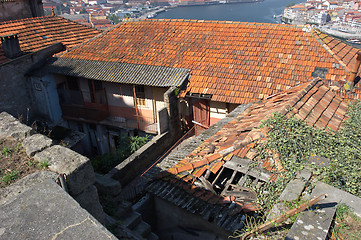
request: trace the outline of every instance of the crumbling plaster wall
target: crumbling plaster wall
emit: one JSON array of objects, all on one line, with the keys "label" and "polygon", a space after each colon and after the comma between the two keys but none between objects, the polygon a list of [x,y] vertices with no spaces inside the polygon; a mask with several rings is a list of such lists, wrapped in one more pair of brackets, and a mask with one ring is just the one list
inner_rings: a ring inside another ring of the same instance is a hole
[{"label": "crumbling plaster wall", "polygon": [[[98,220],[99,222],[104,223],[105,219],[105,214],[100,204],[96,187],[94,186],[95,180],[95,174],[93,168],[89,159],[65,147],[58,145],[53,145],[52,140],[45,136],[40,134],[33,134],[32,129],[31,128],[21,123],[11,115],[3,111],[0,115],[0,138],[15,138],[16,140],[21,141],[26,153],[37,161],[48,161],[49,165],[48,169],[53,173],[66,175],[66,183],[69,190],[69,194],[84,208]],[[15,190],[16,194],[20,193],[19,189],[16,189],[12,192],[5,193],[8,195],[13,195]],[[0,194],[3,198],[3,194]]]},{"label": "crumbling plaster wall", "polygon": [[60,42],[36,52],[24,55],[0,65],[0,97],[1,95],[0,104],[0,112],[5,111],[17,117],[21,117],[26,120],[37,114],[38,110],[33,100],[32,90],[37,88],[31,85],[30,80],[26,75],[29,71],[42,65],[47,58],[58,52],[65,50],[65,47]]}]

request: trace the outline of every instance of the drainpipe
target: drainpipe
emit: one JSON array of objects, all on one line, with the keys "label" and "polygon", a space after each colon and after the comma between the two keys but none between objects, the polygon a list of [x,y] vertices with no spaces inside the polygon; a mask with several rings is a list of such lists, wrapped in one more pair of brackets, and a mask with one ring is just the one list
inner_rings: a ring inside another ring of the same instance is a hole
[{"label": "drainpipe", "polygon": [[356,83],[355,81],[357,74],[358,73],[361,62],[361,53],[359,52],[357,52],[355,56],[355,62],[353,66],[353,68],[347,82],[346,82],[344,86],[343,86],[346,91],[351,91]]}]

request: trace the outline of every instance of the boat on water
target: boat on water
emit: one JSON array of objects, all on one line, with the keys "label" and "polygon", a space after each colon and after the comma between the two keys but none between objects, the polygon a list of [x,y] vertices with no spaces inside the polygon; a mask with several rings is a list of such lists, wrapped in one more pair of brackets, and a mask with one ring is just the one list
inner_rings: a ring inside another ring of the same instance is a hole
[{"label": "boat on water", "polygon": [[346,40],[348,42],[355,44],[361,44],[361,41],[358,39],[355,38]]}]

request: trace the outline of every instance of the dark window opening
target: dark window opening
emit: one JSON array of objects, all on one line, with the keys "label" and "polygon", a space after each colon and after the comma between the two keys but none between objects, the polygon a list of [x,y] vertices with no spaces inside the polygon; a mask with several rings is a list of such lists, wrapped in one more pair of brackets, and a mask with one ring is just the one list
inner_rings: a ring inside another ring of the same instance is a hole
[{"label": "dark window opening", "polygon": [[69,90],[73,90],[78,91],[80,90],[77,79],[76,77],[67,76],[66,79],[68,87]]},{"label": "dark window opening", "polygon": [[89,78],[88,82],[88,86],[90,91],[90,96],[92,104],[93,103],[99,103],[101,99],[97,99],[100,97],[98,96],[97,95],[97,91],[103,90],[102,89],[102,82],[97,80],[90,80]]},{"label": "dark window opening", "polygon": [[145,91],[144,86],[137,86],[139,85],[135,86],[136,100],[137,105],[145,106]]}]

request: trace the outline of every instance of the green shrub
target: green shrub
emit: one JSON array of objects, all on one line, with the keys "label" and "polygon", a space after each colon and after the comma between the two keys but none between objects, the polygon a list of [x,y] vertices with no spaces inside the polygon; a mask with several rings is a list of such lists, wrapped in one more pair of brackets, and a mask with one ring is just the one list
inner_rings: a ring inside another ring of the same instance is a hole
[{"label": "green shrub", "polygon": [[116,152],[115,154],[106,154],[95,157],[91,159],[92,164],[96,172],[104,174],[108,172],[113,168],[119,164],[144,145],[150,140],[150,136],[148,135],[144,137],[138,136],[133,136],[129,137],[125,135],[121,135],[118,142]]}]

